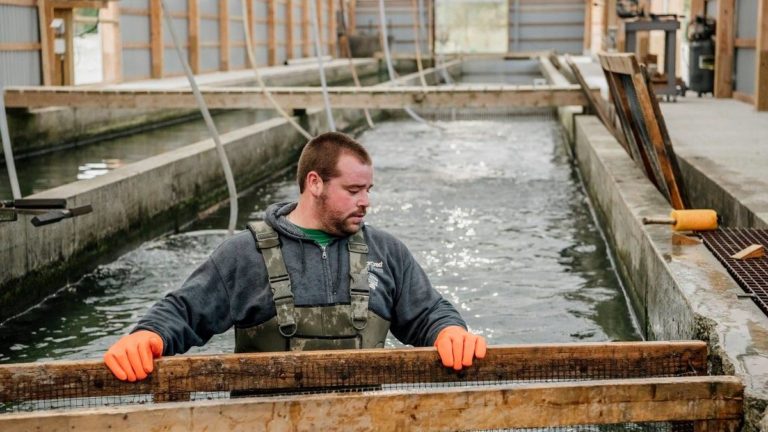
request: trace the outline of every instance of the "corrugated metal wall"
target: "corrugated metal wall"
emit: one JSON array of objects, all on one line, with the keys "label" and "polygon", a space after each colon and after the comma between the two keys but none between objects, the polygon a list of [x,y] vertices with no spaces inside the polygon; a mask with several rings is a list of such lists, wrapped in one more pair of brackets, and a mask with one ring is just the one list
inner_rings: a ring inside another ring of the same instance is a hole
[{"label": "corrugated metal wall", "polygon": [[[734,55],[735,70],[734,79],[734,90],[746,94],[754,96],[755,92],[756,70],[756,48],[736,47]],[[736,32],[735,37],[745,39],[755,39],[757,36],[757,14],[758,4],[757,0],[740,0],[736,2],[735,25]]]},{"label": "corrugated metal wall", "polygon": [[[389,0],[384,3],[387,22],[387,31],[390,38],[395,38],[390,48],[393,55],[400,54],[414,55],[415,51],[414,12],[412,0]],[[379,12],[377,0],[358,0],[355,15],[355,29],[358,34],[379,34]],[[426,54],[430,52],[427,29],[421,28],[419,37],[421,53]],[[428,15],[429,9],[427,5],[432,0],[423,0],[423,9],[424,19],[422,20],[425,24],[430,22]]]},{"label": "corrugated metal wall", "polygon": [[555,50],[561,53],[582,53],[583,49],[585,9],[585,2],[581,0],[508,0],[509,6],[509,51],[520,52],[547,50]]},{"label": "corrugated metal wall", "polygon": [[150,31],[149,0],[120,0],[120,25],[123,48],[122,53],[122,73],[124,81],[147,79],[151,77],[151,68]]},{"label": "corrugated metal wall", "polygon": [[9,5],[0,5],[0,44],[14,43],[19,44],[30,44],[29,48],[0,51],[0,85],[42,85],[40,49],[34,49],[32,44],[39,44],[39,23],[36,7]]}]

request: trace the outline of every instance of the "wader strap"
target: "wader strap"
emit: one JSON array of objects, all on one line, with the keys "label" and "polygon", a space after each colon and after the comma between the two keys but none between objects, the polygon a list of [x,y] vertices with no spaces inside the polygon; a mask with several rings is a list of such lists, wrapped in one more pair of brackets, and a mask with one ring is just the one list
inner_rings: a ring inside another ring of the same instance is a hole
[{"label": "wader strap", "polygon": [[368,318],[368,309],[370,293],[368,282],[368,276],[367,259],[368,247],[365,240],[362,228],[349,238],[348,245],[350,260],[350,285],[352,325],[357,330],[362,330],[366,327]]},{"label": "wader strap", "polygon": [[276,231],[264,222],[252,222],[247,225],[255,237],[264,259],[277,313],[279,332],[285,337],[291,337],[296,333],[297,329],[294,310],[295,306],[290,279],[282,255],[278,235]]}]

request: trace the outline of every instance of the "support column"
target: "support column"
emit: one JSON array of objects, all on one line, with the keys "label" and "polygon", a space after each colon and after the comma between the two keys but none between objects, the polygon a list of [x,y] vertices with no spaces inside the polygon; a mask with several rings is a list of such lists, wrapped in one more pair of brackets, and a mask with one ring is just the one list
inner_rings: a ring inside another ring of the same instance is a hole
[{"label": "support column", "polygon": [[230,20],[228,4],[228,0],[219,0],[218,12],[219,14],[219,52],[220,70],[227,71],[231,70],[230,59],[230,47],[229,32]]},{"label": "support column", "polygon": [[151,66],[151,77],[155,79],[163,77],[163,53],[164,49],[163,40],[162,15],[162,8],[160,0],[150,0],[150,32]]},{"label": "support column", "polygon": [[187,4],[188,18],[188,60],[193,73],[197,75],[200,71],[200,50],[199,29],[200,21],[199,17],[198,0],[188,0]]},{"label": "support column", "polygon": [[715,56],[715,72],[714,95],[718,98],[730,98],[733,94],[733,76],[734,36],[734,18],[735,0],[718,0],[718,8]]},{"label": "support column", "polygon": [[755,99],[755,106],[758,111],[768,111],[768,0],[759,0],[758,7],[756,46],[756,66]]}]

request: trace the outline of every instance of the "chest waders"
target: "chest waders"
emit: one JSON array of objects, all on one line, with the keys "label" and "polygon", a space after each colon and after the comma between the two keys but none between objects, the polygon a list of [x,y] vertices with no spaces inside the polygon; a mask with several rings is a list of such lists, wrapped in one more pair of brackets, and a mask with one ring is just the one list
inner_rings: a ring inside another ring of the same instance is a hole
[{"label": "chest waders", "polygon": [[350,237],[348,243],[350,270],[350,291],[351,303],[323,306],[296,307],[290,281],[282,254],[277,232],[263,221],[247,224],[255,238],[264,257],[277,315],[264,323],[248,328],[235,328],[235,351],[239,353],[341,349],[383,348],[390,323],[369,310],[370,290],[368,284],[367,247],[362,229]]}]

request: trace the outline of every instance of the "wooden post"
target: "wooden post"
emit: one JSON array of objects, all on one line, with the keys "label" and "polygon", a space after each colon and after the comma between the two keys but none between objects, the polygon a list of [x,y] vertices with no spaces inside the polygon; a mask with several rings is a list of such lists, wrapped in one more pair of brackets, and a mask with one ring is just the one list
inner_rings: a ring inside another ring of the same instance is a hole
[{"label": "wooden post", "polygon": [[151,57],[151,78],[161,78],[163,75],[163,64],[164,52],[162,18],[162,8],[160,0],[150,0],[150,35]]},{"label": "wooden post", "polygon": [[286,31],[286,59],[290,59],[293,58],[294,41],[293,34],[294,19],[293,18],[293,0],[286,0],[286,21],[285,25]]},{"label": "wooden post", "polygon": [[327,0],[328,22],[328,51],[330,56],[336,57],[337,33],[336,25],[335,2],[334,0]]},{"label": "wooden post", "polygon": [[267,42],[268,64],[271,66],[276,64],[276,28],[277,0],[267,0]]},{"label": "wooden post", "polygon": [[[435,51],[435,29],[436,25],[435,20],[435,13],[433,5],[434,2],[430,0],[426,2],[427,4],[427,13],[428,17],[427,24],[429,41],[430,51],[434,57]],[[435,63],[433,58],[433,60],[432,67]]]},{"label": "wooden post", "polygon": [[103,60],[104,82],[109,83],[116,83],[122,81],[122,42],[120,26],[120,12],[119,3],[115,2],[110,2],[106,8],[99,11],[101,21],[110,23],[102,27]]},{"label": "wooden post", "polygon": [[[245,25],[249,26],[250,33],[251,37],[251,44],[255,49],[255,34],[254,29],[255,17],[253,3],[254,0],[246,0],[246,16],[242,18],[245,20]],[[248,69],[247,52],[248,48],[247,45],[242,48],[246,51],[246,59],[245,64]],[[254,63],[259,60],[254,59]],[[256,56],[256,53],[253,53],[254,57]],[[252,67],[256,67],[255,63]]]},{"label": "wooden post", "polygon": [[228,5],[228,0],[219,0],[219,36],[220,66],[220,70],[228,71],[231,70],[230,59],[230,51],[229,28],[230,19]]},{"label": "wooden post", "polygon": [[730,98],[733,94],[733,79],[732,75],[734,51],[734,18],[735,0],[718,0],[718,8],[716,40],[714,96],[718,98]]},{"label": "wooden post", "polygon": [[302,2],[301,11],[302,9],[301,28],[301,32],[302,36],[301,40],[302,56],[307,58],[310,54],[310,48],[309,39],[310,35],[309,18],[309,0],[299,0]]},{"label": "wooden post", "polygon": [[756,47],[756,66],[755,99],[755,106],[758,111],[768,111],[768,0],[759,0],[758,9]]},{"label": "wooden post", "polygon": [[52,81],[51,74],[51,65],[52,45],[50,41],[51,36],[50,34],[49,21],[47,13],[48,9],[46,4],[46,0],[37,0],[39,30],[41,47],[41,55],[42,77],[43,85],[50,86]]},{"label": "wooden post", "polygon": [[585,19],[583,41],[583,50],[590,50],[591,46],[591,40],[592,18],[592,0],[584,0],[585,15]]},{"label": "wooden post", "polygon": [[695,17],[699,15],[705,15],[706,11],[705,10],[705,0],[691,0],[690,7],[690,21],[694,21]]},{"label": "wooden post", "polygon": [[198,0],[188,0],[188,52],[188,60],[193,73],[197,75],[200,71],[200,51],[199,28],[200,22],[198,4]]}]

